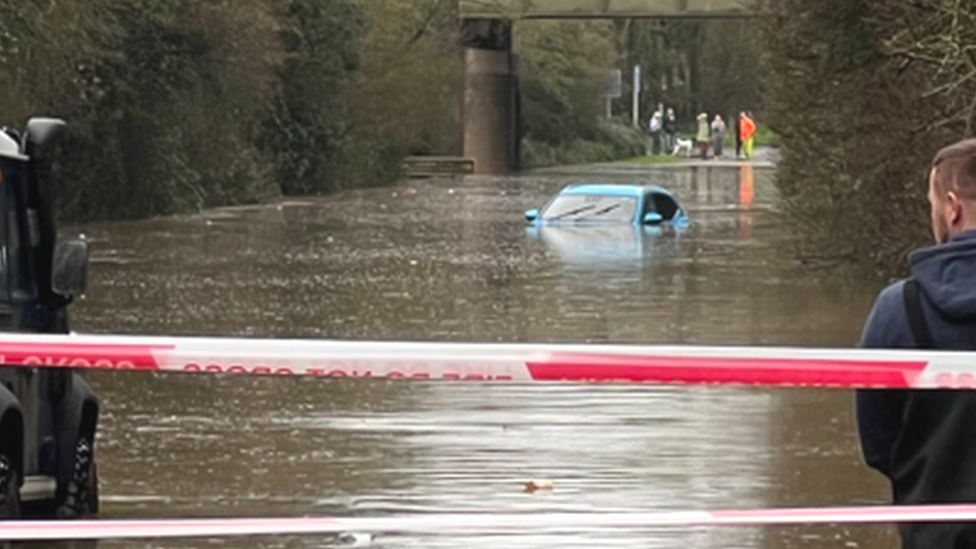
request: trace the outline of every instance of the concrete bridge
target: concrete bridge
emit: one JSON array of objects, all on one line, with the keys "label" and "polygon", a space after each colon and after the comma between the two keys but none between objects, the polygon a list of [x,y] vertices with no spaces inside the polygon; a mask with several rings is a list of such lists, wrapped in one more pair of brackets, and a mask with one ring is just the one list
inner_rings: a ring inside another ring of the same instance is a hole
[{"label": "concrete bridge", "polygon": [[464,156],[474,160],[474,172],[480,174],[505,174],[517,169],[520,152],[517,132],[519,107],[518,58],[511,50],[513,21],[543,19],[669,18],[734,18],[749,17],[748,0],[459,0],[462,23],[462,44],[465,50],[464,135]]},{"label": "concrete bridge", "polygon": [[484,19],[489,18],[516,19],[607,18],[707,18],[748,17],[749,13],[745,0],[460,0],[460,11],[462,19]]}]

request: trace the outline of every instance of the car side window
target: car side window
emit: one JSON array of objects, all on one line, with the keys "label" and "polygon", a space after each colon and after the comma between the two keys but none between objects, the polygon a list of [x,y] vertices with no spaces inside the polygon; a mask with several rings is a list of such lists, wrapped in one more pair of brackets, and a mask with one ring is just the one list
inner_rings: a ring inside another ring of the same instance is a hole
[{"label": "car side window", "polygon": [[645,214],[651,212],[657,212],[667,221],[672,220],[680,209],[676,202],[670,196],[660,193],[653,192],[649,194],[645,203]]}]

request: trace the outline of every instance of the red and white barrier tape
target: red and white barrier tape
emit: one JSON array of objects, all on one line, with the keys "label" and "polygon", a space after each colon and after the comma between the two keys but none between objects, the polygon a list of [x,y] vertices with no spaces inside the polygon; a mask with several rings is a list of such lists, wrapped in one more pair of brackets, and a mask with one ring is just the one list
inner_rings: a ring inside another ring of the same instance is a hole
[{"label": "red and white barrier tape", "polygon": [[938,506],[897,506],[779,509],[732,511],[705,511],[597,513],[441,514],[370,518],[273,518],[59,521],[0,521],[0,540],[14,541],[29,540],[129,539],[245,536],[252,535],[295,535],[361,533],[396,533],[463,534],[497,532],[514,533],[529,531],[545,531],[549,533],[566,533],[615,528],[635,530],[671,527],[701,527],[841,524],[881,524],[907,522],[976,522],[976,505],[942,505]]},{"label": "red and white barrier tape", "polygon": [[4,333],[0,337],[0,364],[11,366],[178,372],[433,380],[546,382],[551,381],[615,383],[726,384],[758,386],[919,389],[951,388],[976,389],[976,353],[964,352],[801,348],[604,345],[487,344],[170,337],[21,335]]}]

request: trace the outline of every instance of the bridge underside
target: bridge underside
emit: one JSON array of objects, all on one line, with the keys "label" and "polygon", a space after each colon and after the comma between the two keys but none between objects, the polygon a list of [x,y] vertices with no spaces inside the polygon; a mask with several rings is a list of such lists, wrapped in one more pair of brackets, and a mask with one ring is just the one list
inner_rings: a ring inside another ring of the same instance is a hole
[{"label": "bridge underside", "polygon": [[751,13],[747,6],[748,0],[460,0],[460,11],[462,19],[489,19],[493,18],[517,20],[522,19],[563,19],[580,18],[589,19],[612,18],[736,18],[749,17]]},{"label": "bridge underside", "polygon": [[460,0],[460,17],[463,21],[461,41],[465,51],[464,128],[463,144],[464,156],[474,161],[473,172],[479,174],[504,174],[519,169],[519,89],[518,58],[511,50],[513,24],[519,20],[548,19],[667,18],[739,18],[752,16],[745,4],[751,0]]}]

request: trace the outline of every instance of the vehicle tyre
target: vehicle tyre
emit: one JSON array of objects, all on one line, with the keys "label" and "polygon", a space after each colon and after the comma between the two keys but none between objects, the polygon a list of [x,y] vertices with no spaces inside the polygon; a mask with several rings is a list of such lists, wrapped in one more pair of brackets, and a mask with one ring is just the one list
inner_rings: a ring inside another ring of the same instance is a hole
[{"label": "vehicle tyre", "polygon": [[20,494],[19,477],[14,467],[9,458],[5,455],[0,455],[0,519],[10,519],[19,518],[20,512]]},{"label": "vehicle tyre", "polygon": [[97,471],[92,442],[86,438],[81,438],[76,445],[72,475],[65,492],[63,499],[57,507],[56,516],[60,518],[78,518],[95,516],[98,511],[98,486]]}]

